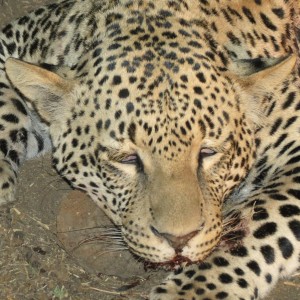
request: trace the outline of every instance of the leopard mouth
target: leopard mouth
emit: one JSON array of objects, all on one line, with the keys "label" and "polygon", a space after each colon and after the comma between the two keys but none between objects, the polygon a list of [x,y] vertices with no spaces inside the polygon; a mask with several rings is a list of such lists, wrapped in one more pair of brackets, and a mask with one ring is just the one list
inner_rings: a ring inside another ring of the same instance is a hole
[{"label": "leopard mouth", "polygon": [[190,259],[186,257],[179,254],[177,254],[173,259],[168,261],[164,262],[157,263],[148,261],[144,261],[144,266],[145,270],[152,270],[163,269],[167,271],[170,271],[175,270],[181,267],[187,266],[192,264],[199,263],[197,262],[191,261]]}]

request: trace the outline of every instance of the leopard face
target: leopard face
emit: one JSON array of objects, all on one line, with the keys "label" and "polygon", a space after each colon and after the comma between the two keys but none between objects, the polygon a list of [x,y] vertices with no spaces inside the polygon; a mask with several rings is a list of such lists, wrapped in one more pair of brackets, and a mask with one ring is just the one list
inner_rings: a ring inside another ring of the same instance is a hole
[{"label": "leopard face", "polygon": [[[168,82],[156,90],[157,96],[149,96],[153,99],[151,106],[147,105],[149,99],[143,99],[139,105],[136,100],[123,104],[111,103],[111,107],[97,115],[97,123],[91,126],[80,117],[76,117],[70,128],[74,132],[81,132],[78,137],[58,136],[54,158],[60,172],[77,187],[87,191],[90,196],[106,211],[116,224],[120,225],[126,241],[135,253],[152,261],[159,262],[169,261],[179,254],[193,261],[203,258],[218,241],[221,231],[221,208],[224,197],[243,179],[253,160],[254,147],[251,127],[247,124],[238,108],[234,109],[234,119],[223,111],[217,112],[217,108],[223,103],[216,100],[216,108],[206,107],[199,109],[197,100],[198,94],[189,92],[193,104],[183,103],[187,108],[183,110],[164,113],[160,106],[171,105],[168,93]],[[217,114],[221,124],[211,126],[210,121],[211,113]],[[132,84],[129,90],[131,94],[139,94],[139,90]],[[113,102],[124,102],[116,95],[112,94]],[[196,82],[196,76],[191,75],[191,82]],[[79,116],[81,111],[76,109],[74,115]],[[167,94],[163,101],[158,95]],[[116,123],[115,113],[121,114]],[[239,136],[243,136],[243,142],[238,142]],[[90,133],[82,140],[86,132]],[[147,111],[152,111],[148,116]]]},{"label": "leopard face", "polygon": [[[197,72],[190,74],[187,82],[183,83],[184,75],[180,74],[172,79],[174,86],[171,92],[170,81],[166,78],[145,97],[138,87],[138,83],[131,84],[122,76],[122,81],[127,88],[121,87],[111,94],[107,93],[119,73],[109,76],[103,90],[106,99],[97,112],[93,104],[89,112],[80,97],[75,99],[78,105],[72,112],[69,123],[56,138],[54,160],[59,171],[76,187],[85,190],[107,213],[115,223],[120,226],[127,244],[138,255],[155,262],[171,261],[178,255],[193,261],[201,259],[208,254],[218,241],[222,230],[221,207],[225,197],[244,177],[251,166],[255,150],[252,127],[245,119],[245,114],[240,107],[232,107],[232,115],[219,108],[230,103],[236,96],[229,83],[223,77],[224,89],[228,90],[228,101],[217,96],[214,106],[206,104],[204,99],[211,97],[212,90],[205,86],[217,87],[210,78],[212,72],[204,75],[208,78],[205,84],[198,81],[197,74],[202,78],[201,69]],[[174,103],[173,94],[183,98],[179,107]],[[95,111],[94,124],[86,120],[85,115],[93,115]],[[88,93],[83,97],[91,99],[102,96]],[[128,94],[128,101],[120,98],[120,92]],[[218,124],[212,124],[211,117],[218,117]],[[203,92],[200,97],[197,92],[200,88]],[[84,116],[79,115],[84,109]],[[189,95],[185,101],[184,94]]]}]

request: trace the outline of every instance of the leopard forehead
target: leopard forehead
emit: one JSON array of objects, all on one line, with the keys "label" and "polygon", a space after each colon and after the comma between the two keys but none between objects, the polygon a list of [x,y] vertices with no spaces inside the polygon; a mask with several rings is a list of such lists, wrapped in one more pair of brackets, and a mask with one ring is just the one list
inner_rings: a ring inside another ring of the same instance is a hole
[{"label": "leopard forehead", "polygon": [[[117,33],[96,43],[78,67],[80,82],[77,92],[77,100],[68,126],[74,128],[87,126],[89,130],[105,144],[121,143],[127,140],[143,148],[148,147],[152,153],[162,154],[170,159],[174,158],[194,143],[198,143],[200,148],[203,139],[218,141],[220,145],[232,134],[231,130],[237,129],[236,123],[240,123],[244,117],[239,105],[238,96],[230,79],[224,74],[225,68],[221,66],[220,58],[214,54],[207,40],[200,41],[200,34],[204,29],[195,31],[193,26],[181,30],[182,26],[179,21],[164,17],[150,29],[148,19],[142,20],[137,18],[138,30],[134,21],[130,19],[120,26],[117,22],[111,25]],[[228,108],[234,113],[234,117],[229,117]],[[93,120],[92,126],[89,120]]]},{"label": "leopard forehead", "polygon": [[[236,57],[243,55],[241,43],[235,36],[233,24],[243,17],[233,19],[227,24],[223,24],[229,38],[227,42],[220,46],[223,38],[215,17],[221,16],[216,3],[209,4],[204,2],[200,5],[198,1],[178,2],[163,1],[158,3],[152,1],[126,2],[121,1],[121,5],[107,11],[100,23],[102,33],[95,32],[88,53],[82,57],[76,68],[77,77],[80,82],[76,104],[72,111],[72,116],[68,121],[68,128],[93,132],[95,138],[101,135],[102,141],[106,138],[108,144],[114,141],[134,140],[134,128],[138,127],[140,140],[134,142],[151,148],[152,152],[164,153],[170,159],[192,144],[193,140],[200,144],[205,137],[220,144],[229,137],[232,132],[239,133],[236,125],[246,121],[242,111],[240,111],[238,96],[229,78],[224,74],[228,66],[228,54]],[[250,15],[246,9],[239,7],[245,18],[256,17],[257,11]],[[201,9],[200,17],[195,19],[193,9]],[[209,19],[205,18],[209,15],[209,9],[215,14]],[[238,16],[238,11],[230,11],[233,15]],[[244,131],[247,131],[247,125],[244,122]],[[252,56],[251,51],[256,51],[252,49],[247,54]],[[241,145],[245,141],[240,140]]]}]

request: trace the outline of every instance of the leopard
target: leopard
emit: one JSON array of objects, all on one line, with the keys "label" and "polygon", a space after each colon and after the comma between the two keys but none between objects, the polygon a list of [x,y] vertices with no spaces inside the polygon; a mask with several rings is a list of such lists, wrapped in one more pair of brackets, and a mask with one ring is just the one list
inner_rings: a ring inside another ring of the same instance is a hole
[{"label": "leopard", "polygon": [[51,151],[55,169],[72,187],[86,192],[114,223],[130,251],[140,259],[159,267],[175,269],[160,285],[153,288],[149,295],[150,300],[204,300],[215,299],[248,300],[264,298],[282,277],[293,275],[299,266],[300,244],[300,160],[298,138],[300,134],[299,53],[299,3],[295,0],[95,0],[63,0],[40,8],[8,24],[0,33],[0,202],[4,206],[13,202],[19,168],[24,161]]}]

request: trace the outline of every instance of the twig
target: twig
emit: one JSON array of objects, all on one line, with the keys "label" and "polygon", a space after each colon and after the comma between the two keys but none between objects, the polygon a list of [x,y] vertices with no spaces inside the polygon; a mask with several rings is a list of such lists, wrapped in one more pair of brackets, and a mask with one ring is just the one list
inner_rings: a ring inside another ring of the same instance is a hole
[{"label": "twig", "polygon": [[50,231],[50,229],[48,225],[43,223],[37,219],[28,215],[27,215],[30,219],[34,221],[43,228],[49,231]]},{"label": "twig", "polygon": [[144,299],[148,299],[148,296],[146,294],[134,292],[119,292],[107,290],[97,288],[93,287],[88,287],[84,289],[88,289],[103,293],[114,295],[121,296],[139,296],[143,298]]},{"label": "twig", "polygon": [[300,288],[300,284],[299,284],[292,282],[287,281],[283,283],[286,284],[284,285],[295,287]]}]

